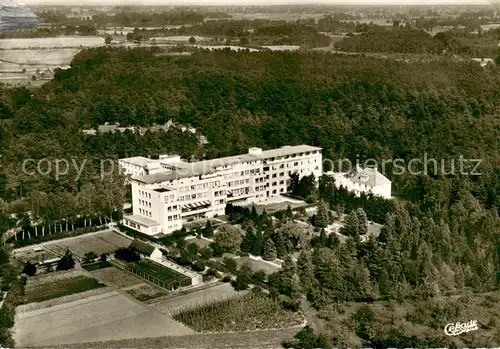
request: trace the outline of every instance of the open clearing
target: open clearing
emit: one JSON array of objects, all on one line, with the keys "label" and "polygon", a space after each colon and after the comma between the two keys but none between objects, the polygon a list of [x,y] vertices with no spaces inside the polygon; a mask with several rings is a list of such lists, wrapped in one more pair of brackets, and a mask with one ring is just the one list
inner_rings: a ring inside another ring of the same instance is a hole
[{"label": "open clearing", "polygon": [[191,329],[173,320],[169,317],[116,291],[106,293],[38,310],[16,313],[14,333],[14,338],[18,347],[39,346],[51,346],[78,343],[107,341],[140,338],[168,336],[177,336],[195,333]]},{"label": "open clearing", "polygon": [[240,258],[236,258],[235,260],[237,263],[239,267],[240,267],[247,262],[249,262],[253,272],[255,272],[261,270],[265,272],[267,274],[271,274],[281,269],[277,266],[271,264],[264,261],[255,260],[248,257],[242,257]]},{"label": "open clearing", "polygon": [[211,241],[201,238],[195,237],[197,238],[186,239],[186,243],[189,244],[193,243],[195,244],[200,248],[204,248],[209,246],[211,242]]}]

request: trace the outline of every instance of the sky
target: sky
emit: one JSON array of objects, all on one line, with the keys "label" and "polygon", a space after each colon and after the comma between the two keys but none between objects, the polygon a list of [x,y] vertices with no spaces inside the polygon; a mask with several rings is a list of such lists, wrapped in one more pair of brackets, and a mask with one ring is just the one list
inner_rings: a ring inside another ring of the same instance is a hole
[{"label": "sky", "polygon": [[80,5],[102,5],[106,4],[121,5],[135,5],[139,4],[152,5],[162,5],[166,6],[173,5],[196,5],[200,6],[207,5],[268,5],[291,4],[364,4],[368,5],[415,4],[425,5],[440,4],[446,5],[459,4],[487,4],[493,2],[486,0],[81,0],[73,2],[75,0],[23,0],[27,5],[32,4],[52,4],[69,5],[73,3]]}]

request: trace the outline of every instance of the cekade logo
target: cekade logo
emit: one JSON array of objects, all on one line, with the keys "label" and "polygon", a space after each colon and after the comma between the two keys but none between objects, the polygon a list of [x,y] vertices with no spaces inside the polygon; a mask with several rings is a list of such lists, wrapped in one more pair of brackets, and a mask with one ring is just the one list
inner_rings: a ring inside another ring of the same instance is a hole
[{"label": "cekade logo", "polygon": [[472,331],[478,330],[477,320],[472,320],[466,323],[462,323],[458,322],[454,324],[452,323],[447,324],[444,329],[444,333],[449,336],[455,336],[464,333]]}]

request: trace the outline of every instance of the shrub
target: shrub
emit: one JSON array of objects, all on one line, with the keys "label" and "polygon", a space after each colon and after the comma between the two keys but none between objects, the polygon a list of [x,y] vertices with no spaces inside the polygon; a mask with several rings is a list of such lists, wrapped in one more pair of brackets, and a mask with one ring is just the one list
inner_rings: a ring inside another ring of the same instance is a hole
[{"label": "shrub", "polygon": [[122,260],[126,262],[137,262],[141,259],[139,254],[134,250],[130,248],[119,248],[115,253],[115,258]]},{"label": "shrub", "polygon": [[75,262],[73,258],[72,253],[68,250],[67,250],[64,256],[58,261],[57,266],[57,270],[66,270],[73,269],[75,266]]},{"label": "shrub", "polygon": [[202,261],[196,261],[192,266],[193,270],[197,271],[198,272],[203,272],[205,269],[205,263]]},{"label": "shrub", "polygon": [[33,264],[28,261],[23,269],[22,273],[23,273],[29,276],[34,276],[36,273],[37,269],[36,265]]}]

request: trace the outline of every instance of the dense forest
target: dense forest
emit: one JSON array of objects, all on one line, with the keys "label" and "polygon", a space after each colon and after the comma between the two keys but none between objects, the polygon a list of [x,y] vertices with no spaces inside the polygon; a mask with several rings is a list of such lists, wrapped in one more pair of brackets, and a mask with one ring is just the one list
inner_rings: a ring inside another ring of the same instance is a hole
[{"label": "dense forest", "polygon": [[[162,56],[154,49],[95,48],[82,51],[74,59],[69,70],[57,71],[54,80],[33,91],[19,88],[0,90],[0,153],[3,165],[0,170],[1,228],[9,227],[8,213],[31,211],[34,218],[52,221],[66,219],[78,214],[108,213],[121,207],[124,200],[123,178],[117,173],[100,178],[99,166],[102,159],[134,155],[156,155],[167,152],[210,157],[243,153],[253,146],[268,148],[305,143],[323,147],[326,159],[402,159],[407,163],[412,159],[432,158],[445,161],[445,168],[430,169],[426,174],[397,173],[389,164],[385,174],[393,180],[393,193],[397,198],[391,206],[381,202],[374,206],[359,200],[378,221],[383,211],[385,225],[379,239],[361,243],[357,237],[363,226],[352,201],[323,179],[317,194],[331,209],[341,201],[349,210],[348,230],[354,238],[342,245],[333,242],[316,244],[314,256],[304,249],[296,265],[286,266],[271,282],[276,292],[291,296],[297,292],[305,294],[318,311],[328,312],[332,304],[378,298],[432,300],[411,317],[428,325],[434,309],[444,312],[441,305],[433,303],[432,297],[453,292],[494,290],[500,283],[500,221],[497,209],[500,205],[500,128],[499,107],[500,74],[497,67],[482,68],[471,62],[445,61],[410,64],[398,61],[316,52],[266,52],[200,51],[184,57]],[[161,133],[84,136],[81,129],[111,121],[126,125],[149,125],[170,120],[194,126],[209,139],[209,144],[199,145],[194,135],[187,137],[178,130]],[[53,174],[29,176],[21,165],[27,159],[73,159],[78,164],[89,161],[80,177],[75,169],[58,181]],[[382,347],[385,339],[394,336],[359,320],[359,335],[375,347]],[[480,159],[479,174],[459,173],[458,158]],[[441,318],[431,326],[440,327],[445,319]],[[265,225],[256,216],[254,226]],[[283,235],[292,230],[279,226]],[[299,278],[300,290],[294,290]],[[457,164],[452,172],[452,160]]]},{"label": "dense forest", "polygon": [[352,52],[380,52],[403,53],[424,53],[439,54],[443,52],[445,48],[444,43],[435,39],[429,34],[424,31],[404,28],[395,29],[392,27],[376,27],[374,26],[364,33],[346,38],[336,44],[337,50]]},{"label": "dense forest", "polygon": [[453,54],[468,57],[472,57],[485,58],[483,57],[495,58],[498,54],[498,38],[500,35],[498,29],[475,33],[461,29],[454,29],[432,35],[423,30],[415,28],[414,26],[401,26],[397,25],[388,27],[383,27],[372,25],[361,29],[364,30],[358,35],[352,35],[347,37],[340,41],[335,43],[336,50],[350,52],[368,52],[391,53],[430,54],[440,55],[445,54],[449,55]]}]

